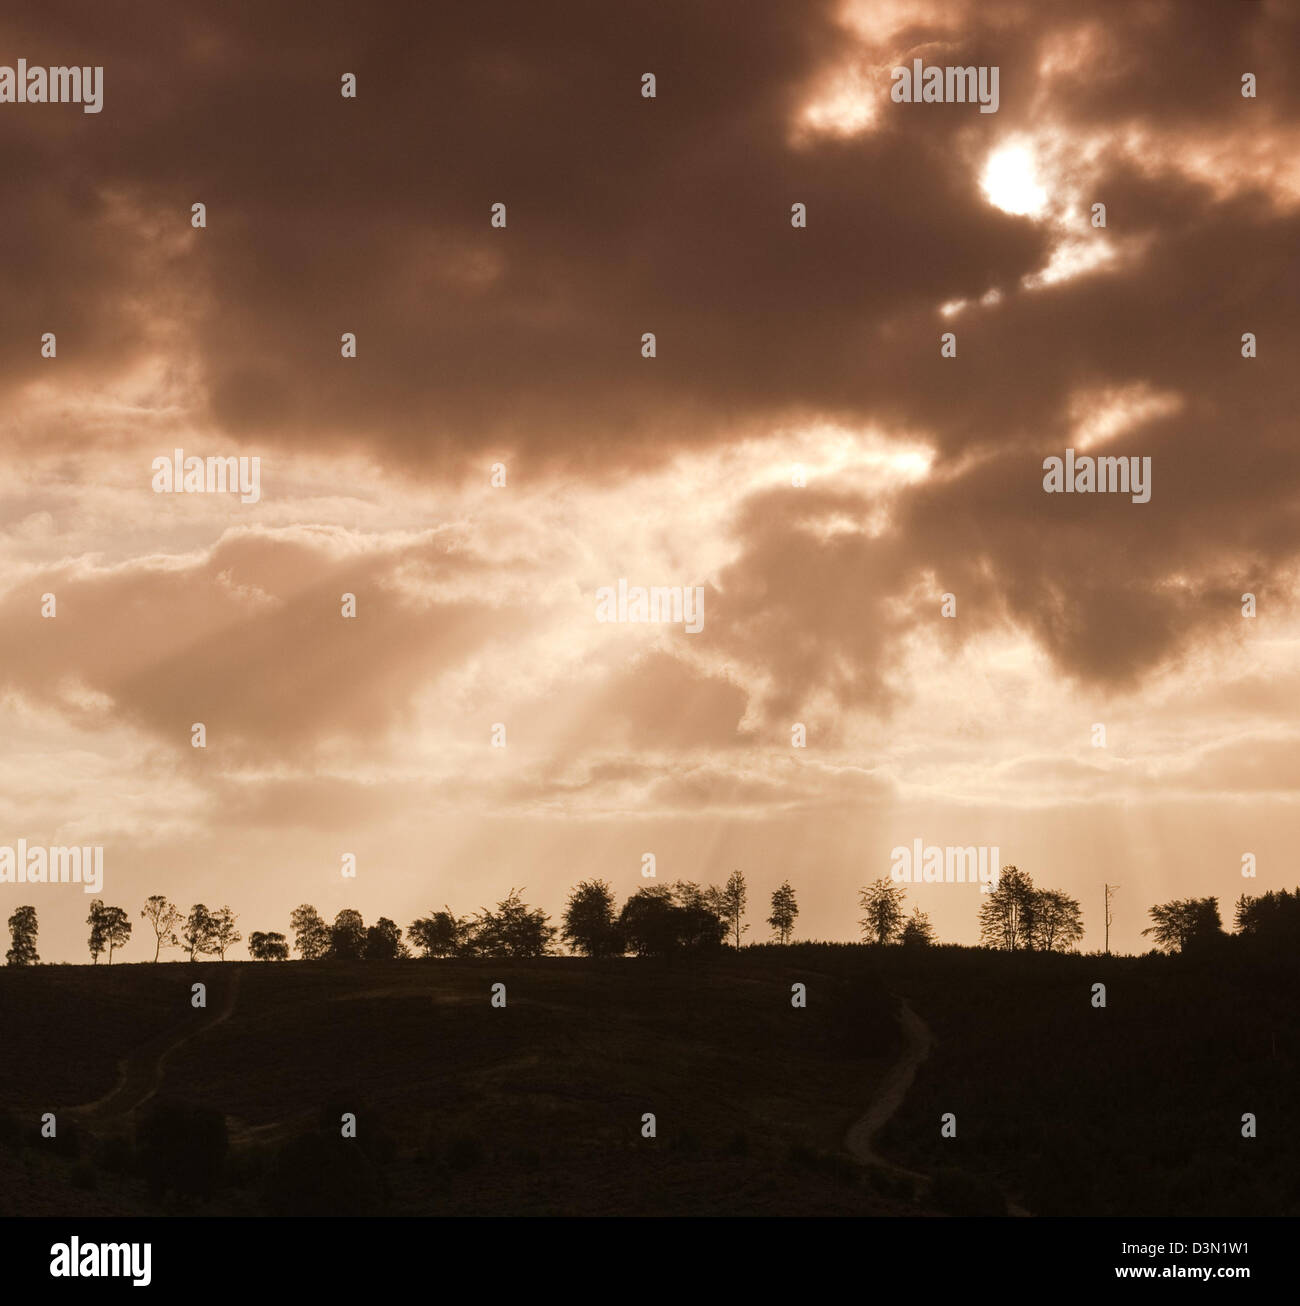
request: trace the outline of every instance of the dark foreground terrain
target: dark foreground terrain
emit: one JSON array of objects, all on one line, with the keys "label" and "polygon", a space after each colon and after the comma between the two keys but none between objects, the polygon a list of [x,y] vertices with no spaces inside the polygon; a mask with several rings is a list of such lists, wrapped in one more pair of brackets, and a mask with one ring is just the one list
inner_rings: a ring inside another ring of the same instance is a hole
[{"label": "dark foreground terrain", "polygon": [[[0,969],[0,1215],[45,1214],[894,1214],[1026,1211],[1036,1214],[1300,1214],[1300,1078],[1296,965],[1286,962],[1001,955],[962,948],[892,949],[806,944],[697,959],[174,964]],[[191,1008],[193,983],[207,985],[207,1008]],[[807,985],[807,1008],[791,1007],[793,984]],[[1255,1114],[1257,1138],[1242,1138],[1242,1114]],[[41,1138],[42,1114],[55,1115],[57,1136]],[[1092,1006],[1093,984],[1107,985],[1107,1007]],[[955,1116],[956,1137],[940,1136],[945,1112]],[[496,983],[506,985],[505,1008],[490,1005]],[[656,1137],[643,1137],[644,1114],[654,1113]],[[342,1137],[345,1117],[356,1117],[355,1138]]]}]

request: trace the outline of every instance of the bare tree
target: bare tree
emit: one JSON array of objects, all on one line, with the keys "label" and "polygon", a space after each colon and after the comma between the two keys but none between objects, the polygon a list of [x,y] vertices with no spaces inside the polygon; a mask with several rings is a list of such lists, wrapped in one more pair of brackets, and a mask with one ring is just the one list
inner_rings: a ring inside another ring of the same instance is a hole
[{"label": "bare tree", "polygon": [[154,960],[156,964],[162,946],[178,946],[179,942],[176,932],[177,927],[183,922],[183,917],[178,908],[162,895],[152,895],[147,900],[140,916],[149,921],[156,937],[156,947]]},{"label": "bare tree", "polygon": [[211,914],[211,950],[217,952],[223,962],[227,950],[242,940],[242,935],[234,928],[237,917],[228,905]]},{"label": "bare tree", "polygon": [[735,948],[740,949],[743,934],[750,927],[742,923],[747,901],[747,891],[745,879],[742,873],[737,869],[732,872],[723,888],[716,891],[716,913],[726,926]]}]

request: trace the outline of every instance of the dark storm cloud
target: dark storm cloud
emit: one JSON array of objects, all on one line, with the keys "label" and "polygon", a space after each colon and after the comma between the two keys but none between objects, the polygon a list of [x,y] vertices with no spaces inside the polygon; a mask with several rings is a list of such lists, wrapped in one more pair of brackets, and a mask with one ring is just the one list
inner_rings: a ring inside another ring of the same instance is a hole
[{"label": "dark storm cloud", "polygon": [[[1234,619],[1237,582],[1276,574],[1295,555],[1293,401],[1284,377],[1296,350],[1296,211],[1245,178],[1225,193],[1179,167],[1179,142],[1240,133],[1244,141],[1296,129],[1284,51],[1295,48],[1296,17],[1278,5],[958,6],[876,46],[837,23],[837,6],[754,0],[744,4],[401,6],[232,4],[200,15],[161,5],[118,13],[56,3],[3,21],[5,46],[35,60],[103,63],[104,113],[3,105],[0,163],[25,184],[0,196],[7,320],[0,338],[0,384],[50,378],[35,354],[40,330],[60,330],[59,377],[95,380],[158,348],[157,319],[173,324],[177,352],[198,359],[209,420],[252,446],[362,447],[417,477],[441,477],[503,451],[596,479],[800,414],[923,431],[937,452],[933,479],[899,494],[885,537],[831,536],[791,515],[787,496],[741,507],[736,524],[746,551],[723,578],[722,617],[708,638],[756,651],[773,679],[768,708],[780,716],[823,687],[845,702],[883,703],[900,636],[932,614],[898,606],[930,571],[961,598],[961,637],[1008,617],[1032,631],[1065,673],[1123,686]],[[1111,235],[1133,244],[1114,268],[1032,291],[1020,286],[1051,252],[1045,226],[992,208],[978,189],[978,164],[1002,132],[1041,125],[1105,135],[1088,185],[1109,205]],[[880,103],[877,125],[858,137],[796,136],[792,125],[821,79],[853,54],[1001,66],[1002,109]],[[1040,459],[1068,442],[1070,397],[1081,388],[1140,383],[1183,396],[1184,411],[1129,432],[1104,450],[1154,457],[1153,502],[1043,496]],[[820,486],[800,513],[867,511],[852,493]],[[936,306],[997,289],[1002,302],[945,322]],[[1041,54],[1074,43],[1088,57],[1043,81]],[[1133,123],[1153,133],[1155,154],[1135,161],[1120,139]],[[419,642],[411,629],[372,653],[382,661]],[[938,333],[957,331],[959,358],[940,360]],[[1260,335],[1260,359],[1239,358],[1241,331]],[[1260,75],[1260,100],[1239,97],[1241,72]],[[189,232],[189,205],[208,205],[209,229]],[[339,358],[340,332],[358,333],[358,360]],[[144,698],[165,710],[167,666]],[[508,204],[509,228],[489,229],[489,205]],[[808,230],[790,228],[791,202],[808,204]],[[339,97],[341,73],[357,73],[359,99]],[[640,358],[641,332],[658,334],[659,357]],[[645,71],[659,77],[657,100],[638,94]],[[738,711],[724,692],[717,724]]]}]

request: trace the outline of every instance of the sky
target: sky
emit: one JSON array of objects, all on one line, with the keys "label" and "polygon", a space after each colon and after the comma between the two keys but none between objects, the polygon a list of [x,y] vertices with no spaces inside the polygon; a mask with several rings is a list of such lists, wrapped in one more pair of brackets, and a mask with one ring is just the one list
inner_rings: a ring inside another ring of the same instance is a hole
[{"label": "sky", "polygon": [[[517,889],[557,917],[578,880],[604,878],[620,900],[649,883],[747,876],[749,940],[766,939],[769,893],[788,878],[801,904],[796,938],[856,938],[859,887],[888,873],[896,845],[980,845],[1083,904],[1086,950],[1101,948],[1103,884],[1116,884],[1111,949],[1143,950],[1148,906],[1179,896],[1219,897],[1292,885],[1300,761],[1296,398],[1300,93],[1290,71],[1300,13],[1288,3],[727,2],[420,4],[75,5],[53,1],[0,14],[0,64],[102,66],[101,108],[0,102],[0,844],[103,846],[105,899],[137,920],[124,962],[152,957],[139,911],[149,893],[236,910],[242,932],[281,930],[299,902],[407,923],[446,904],[464,915]],[[36,905],[44,961],[88,961],[82,886],[0,884],[0,908]],[[1043,460],[1066,452],[1150,460],[1150,495],[1045,492]],[[896,100],[893,68],[996,66],[999,106]],[[599,592],[620,582],[703,592],[700,623],[599,621]],[[155,460],[257,457],[260,495],[156,491]],[[908,886],[943,941],[975,943],[980,892],[969,883]]]}]

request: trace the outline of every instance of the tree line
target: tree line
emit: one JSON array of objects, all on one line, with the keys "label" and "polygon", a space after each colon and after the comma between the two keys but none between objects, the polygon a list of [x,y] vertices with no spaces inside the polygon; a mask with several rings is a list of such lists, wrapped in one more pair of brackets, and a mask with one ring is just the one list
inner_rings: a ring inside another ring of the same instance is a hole
[{"label": "tree line", "polygon": [[[981,897],[979,916],[980,946],[996,950],[1069,951],[1084,935],[1080,903],[1060,891],[1036,888],[1030,876],[1013,865],[1001,868],[996,888]],[[859,922],[864,940],[880,945],[928,946],[936,940],[927,914],[915,907],[910,917],[905,917],[905,891],[902,885],[884,876],[861,890],[859,899],[864,915]]]},{"label": "tree line", "polygon": [[[367,926],[360,912],[346,907],[329,924],[310,903],[291,912],[292,945],[285,933],[254,931],[248,937],[248,952],[255,961],[286,961],[295,950],[302,960],[388,961],[406,958],[530,958],[553,954],[557,935],[572,952],[591,957],[651,956],[743,946],[748,892],[744,875],[737,869],[722,886],[683,881],[639,888],[618,909],[612,887],[602,879],[585,880],[571,890],[558,927],[542,909],[528,906],[515,888],[493,908],[461,918],[448,907],[416,919],[404,931],[386,916]],[[982,896],[979,911],[980,945],[991,950],[1061,952],[1073,950],[1084,934],[1080,904],[1061,891],[1036,887],[1028,874],[1010,865],[1002,868],[996,889]],[[224,958],[242,938],[233,909],[195,904],[186,912],[163,895],[151,895],[141,911],[155,944],[154,963],[166,948],[180,948],[191,962],[203,957]],[[884,876],[859,890],[861,938],[878,946],[926,947],[937,941],[927,914],[916,908],[906,916],[904,887]],[[1197,952],[1226,937],[1216,897],[1175,900],[1149,908],[1152,925],[1143,931],[1163,952]],[[1235,933],[1261,948],[1293,948],[1300,937],[1300,891],[1242,895],[1236,904]],[[90,905],[88,947],[95,965],[106,954],[107,962],[132,939],[133,922],[126,910],[95,898]],[[13,942],[5,959],[12,966],[37,964],[38,914],[33,906],[21,906],[7,920]],[[771,894],[768,923],[774,942],[789,944],[800,909],[788,879]]]},{"label": "tree line", "polygon": [[[284,961],[295,951],[302,960],[393,960],[412,957],[533,957],[552,954],[557,933],[574,951],[588,956],[657,955],[673,951],[740,945],[750,926],[743,921],[749,897],[744,876],[737,869],[722,886],[705,886],[685,881],[638,889],[617,912],[612,888],[603,880],[582,881],[571,893],[559,927],[542,909],[529,907],[515,888],[492,909],[483,908],[470,917],[457,916],[449,907],[413,921],[405,932],[386,916],[367,926],[360,912],[346,907],[329,924],[311,904],[302,904],[289,915],[293,944],[282,931],[253,931],[248,938],[248,952],[255,961]],[[230,906],[212,909],[200,902],[186,911],[163,895],[151,895],[141,912],[155,944],[153,962],[159,961],[164,949],[180,948],[191,962],[210,955],[225,960],[228,950],[244,940]],[[90,904],[88,948],[95,964],[105,955],[108,963],[131,940],[134,923],[126,910],[97,898]],[[23,905],[8,920],[13,943],[5,958],[10,965],[38,964],[36,908]],[[778,943],[789,943],[799,908],[788,880],[773,892],[768,922]]]}]

